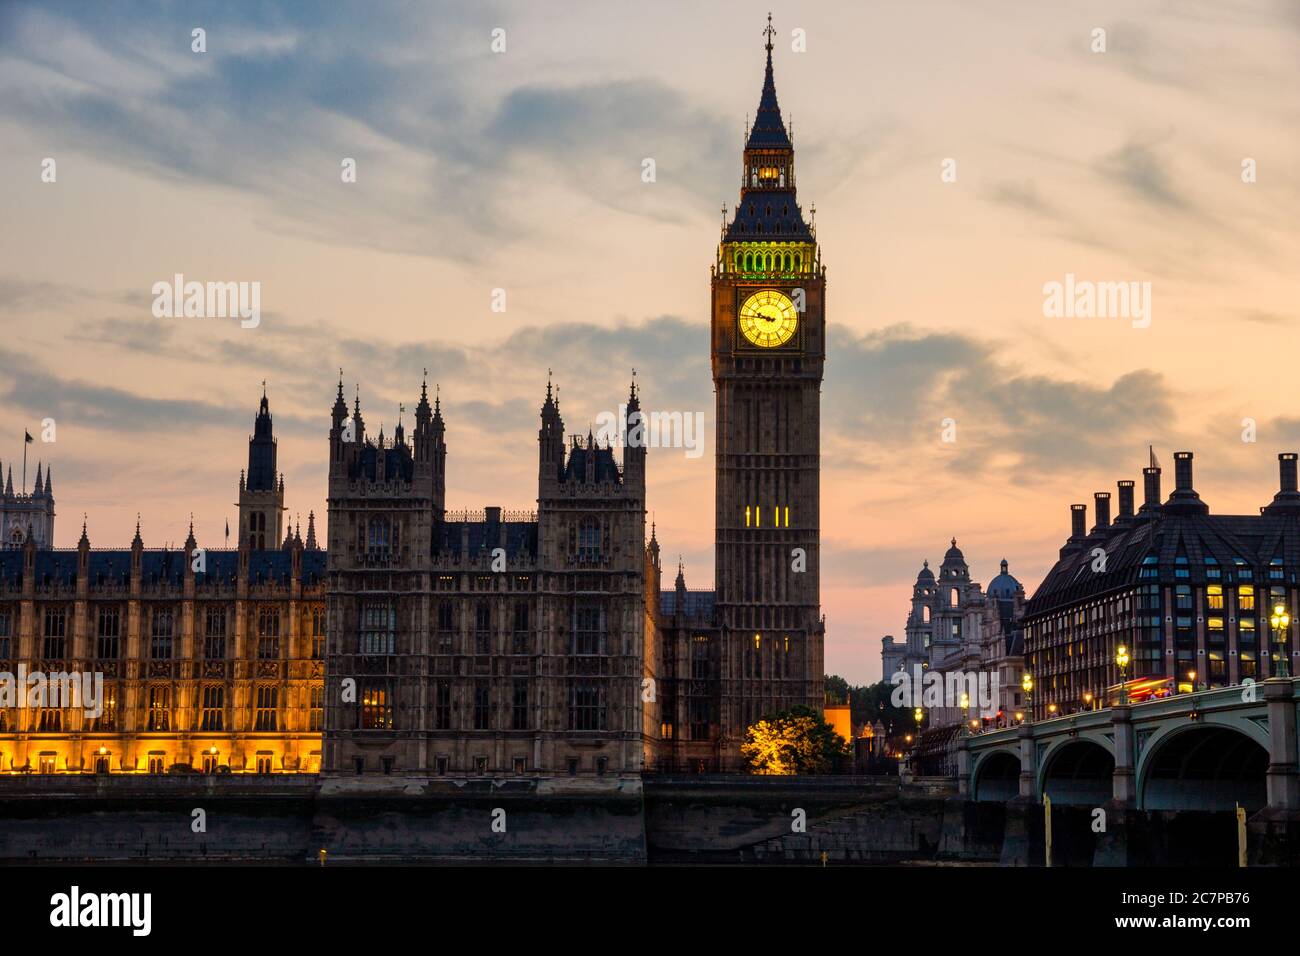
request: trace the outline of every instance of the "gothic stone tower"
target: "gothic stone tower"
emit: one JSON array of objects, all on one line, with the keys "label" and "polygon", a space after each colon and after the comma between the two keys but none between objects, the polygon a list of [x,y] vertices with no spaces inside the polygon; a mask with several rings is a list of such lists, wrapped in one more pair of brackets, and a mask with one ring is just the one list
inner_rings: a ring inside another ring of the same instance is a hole
[{"label": "gothic stone tower", "polygon": [[[510,513],[494,506],[475,514],[445,511],[445,449],[443,416],[421,396],[412,445],[399,426],[391,443],[368,439],[358,405],[349,423],[340,387],[330,435],[328,640],[324,772],[334,775],[395,774],[422,777],[609,777],[610,781],[642,771],[654,718],[642,705],[646,634],[644,514],[645,447],[626,445],[622,470],[608,441],[603,447],[590,435],[567,446],[558,403],[549,386],[539,429],[537,514]],[[638,412],[635,390],[627,403],[629,419]],[[355,694],[342,681],[355,681]]]},{"label": "gothic stone tower", "polygon": [[[435,528],[444,519],[445,457],[444,428],[440,410],[429,407],[426,384],[416,409],[414,443],[408,442],[400,421],[390,442],[381,429],[376,439],[367,438],[358,396],[349,420],[340,382],[329,435],[330,459],[328,486],[328,634],[323,769],[327,772],[361,772],[366,769],[407,770],[427,767],[431,759],[423,732],[429,705],[424,673],[429,651],[431,557]],[[355,681],[351,692],[344,692],[343,679]]]},{"label": "gothic stone tower", "polygon": [[712,274],[712,363],[716,400],[716,598],[722,657],[721,745],[724,764],[734,762],[745,728],[766,714],[800,704],[820,709],[822,702],[824,628],[819,601],[819,404],[825,352],[824,273],[814,232],[797,203],[793,147],[778,106],[773,77],[771,27],[769,19],[766,71],[758,112],[744,148],[741,197],[732,220],[724,228]]},{"label": "gothic stone tower", "polygon": [[282,540],[284,505],[284,491],[283,478],[277,474],[277,449],[267,397],[264,389],[253,433],[249,440],[248,469],[240,478],[238,509],[239,513],[238,546],[254,550],[276,549]]},{"label": "gothic stone tower", "polygon": [[0,549],[21,550],[31,541],[38,550],[48,550],[54,547],[54,501],[52,489],[52,467],[47,467],[42,477],[42,465],[38,461],[34,488],[29,494],[24,491],[15,494],[13,486],[12,465],[0,496]]}]

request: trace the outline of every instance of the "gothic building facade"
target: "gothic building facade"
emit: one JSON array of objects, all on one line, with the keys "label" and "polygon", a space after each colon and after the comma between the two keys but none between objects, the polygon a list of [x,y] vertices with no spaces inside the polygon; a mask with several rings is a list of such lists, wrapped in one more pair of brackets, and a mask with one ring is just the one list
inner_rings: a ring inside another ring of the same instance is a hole
[{"label": "gothic building facade", "polygon": [[[258,500],[244,495],[246,480],[241,479],[239,548],[233,551],[200,547],[192,529],[182,549],[146,549],[138,527],[129,549],[92,549],[85,525],[76,549],[54,549],[52,496],[48,468],[42,493],[49,506],[46,533],[26,535],[19,548],[0,551],[0,671],[10,692],[0,707],[0,772],[165,772],[173,768],[212,772],[308,772],[320,768],[320,736],[324,724],[325,554],[315,541],[314,515],[309,516],[306,542],[295,528],[279,541],[279,513],[264,524],[253,515],[267,513]],[[96,701],[60,697],[28,698],[19,680],[35,672],[46,675],[100,674],[104,683]],[[250,443],[248,474],[283,500],[283,478],[275,475],[274,441],[265,395]]]},{"label": "gothic building facade", "polygon": [[770,26],[759,111],[744,147],[740,204],[721,236],[712,270],[711,356],[717,400],[715,590],[688,592],[680,565],[673,590],[661,589],[659,545],[652,526],[646,537],[646,447],[635,436],[642,395],[631,388],[619,461],[609,443],[568,435],[550,384],[539,414],[536,510],[453,512],[446,506],[447,432],[439,400],[422,388],[409,435],[401,418],[391,437],[367,432],[358,395],[349,411],[340,381],[328,431],[327,539],[318,548],[311,514],[306,541],[285,521],[285,490],[265,388],[238,487],[238,532],[235,550],[202,549],[192,533],[181,550],[145,550],[139,531],[129,550],[92,550],[85,529],[76,550],[53,550],[53,495],[47,468],[33,496],[4,495],[5,520],[22,511],[21,548],[0,552],[0,673],[19,668],[102,673],[106,682],[104,713],[93,718],[65,707],[0,709],[0,769],[54,772],[311,771],[341,778],[516,776],[626,779],[651,766],[704,770],[737,770],[746,728],[772,711],[822,706],[824,624],[819,601],[819,404],[825,349],[824,272],[813,227],[796,202],[794,152],[775,97]]},{"label": "gothic building facade", "polygon": [[[566,436],[559,406],[549,384],[540,416],[536,512],[448,512],[445,505],[446,447],[440,402],[431,405],[423,388],[409,441],[400,423],[391,440],[367,437],[358,399],[349,418],[340,383],[329,444],[329,636],[324,769],[335,774],[391,773],[420,776],[527,774],[621,776],[639,773],[653,744],[654,712],[643,710],[643,689],[653,689],[653,629],[646,606],[647,582],[657,590],[657,545],[645,543],[645,447],[627,447],[621,467],[610,448]],[[640,401],[634,388],[626,404],[634,422]]]}]

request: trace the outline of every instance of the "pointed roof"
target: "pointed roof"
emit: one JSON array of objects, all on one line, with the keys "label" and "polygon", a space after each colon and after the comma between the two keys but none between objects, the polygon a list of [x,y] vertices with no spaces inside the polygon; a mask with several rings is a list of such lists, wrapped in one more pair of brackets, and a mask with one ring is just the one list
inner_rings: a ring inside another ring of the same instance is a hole
[{"label": "pointed roof", "polygon": [[314,524],[314,511],[309,511],[309,516],[308,529],[306,541],[306,548],[310,550],[315,550],[318,548]]},{"label": "pointed roof", "polygon": [[771,24],[771,15],[769,14],[767,27],[764,32],[767,38],[765,48],[767,52],[764,84],[757,113],[746,144],[746,148],[793,148],[783,122],[774,85],[772,54],[773,46],[772,41],[775,31]]}]

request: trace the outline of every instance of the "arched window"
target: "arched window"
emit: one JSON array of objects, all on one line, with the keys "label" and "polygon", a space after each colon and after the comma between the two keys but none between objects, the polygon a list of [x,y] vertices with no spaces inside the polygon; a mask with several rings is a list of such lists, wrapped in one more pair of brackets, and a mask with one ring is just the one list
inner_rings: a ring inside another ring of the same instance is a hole
[{"label": "arched window", "polygon": [[925,623],[929,623],[931,618],[930,617],[930,609],[928,605],[924,605],[922,609],[922,621]]},{"label": "arched window", "polygon": [[950,606],[955,607],[959,606],[960,596],[960,592],[958,588],[955,587],[950,589]]},{"label": "arched window", "polygon": [[745,271],[753,271],[753,259],[752,254],[745,254]]},{"label": "arched window", "polygon": [[802,272],[802,263],[801,254],[796,253],[794,257],[795,269],[796,272]]},{"label": "arched window", "polygon": [[601,536],[600,525],[596,518],[589,516],[582,519],[579,525],[578,540],[578,555],[580,561],[592,562],[599,561],[601,554]]},{"label": "arched window", "polygon": [[742,254],[738,251],[735,256],[735,267],[737,271],[740,271],[742,266]]},{"label": "arched window", "polygon": [[383,553],[388,551],[390,546],[389,525],[387,518],[376,517],[369,520],[368,549],[371,553]]}]

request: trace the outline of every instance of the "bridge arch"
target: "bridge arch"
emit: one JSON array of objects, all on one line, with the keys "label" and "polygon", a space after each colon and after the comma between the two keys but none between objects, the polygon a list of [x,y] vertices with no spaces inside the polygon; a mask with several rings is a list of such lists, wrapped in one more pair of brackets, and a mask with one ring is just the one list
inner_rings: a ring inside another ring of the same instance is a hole
[{"label": "bridge arch", "polygon": [[972,798],[976,801],[989,802],[1005,802],[1015,799],[1019,794],[1019,781],[1021,766],[1018,751],[1007,749],[997,749],[982,755],[975,767],[971,783]]},{"label": "bridge arch", "polygon": [[1039,778],[1039,794],[1050,797],[1054,804],[1098,806],[1111,800],[1113,795],[1113,776],[1115,763],[1112,750],[1105,744],[1090,737],[1070,737],[1054,745],[1042,756]]},{"label": "bridge arch", "polygon": [[1230,810],[1238,803],[1250,812],[1262,808],[1267,803],[1266,776],[1269,759],[1266,739],[1259,728],[1224,722],[1200,721],[1174,727],[1152,736],[1143,746],[1138,765],[1138,808],[1146,810]]}]

